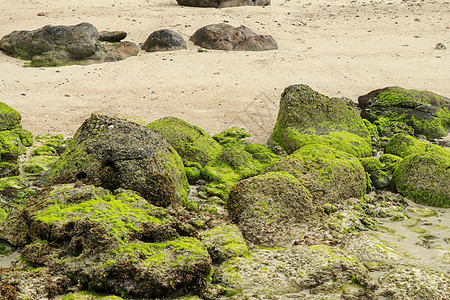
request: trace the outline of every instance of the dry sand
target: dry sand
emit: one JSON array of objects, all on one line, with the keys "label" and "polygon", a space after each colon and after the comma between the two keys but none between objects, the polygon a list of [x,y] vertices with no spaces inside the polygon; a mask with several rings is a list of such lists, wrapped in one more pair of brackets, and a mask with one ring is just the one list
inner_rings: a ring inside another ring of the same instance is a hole
[{"label": "dry sand", "polygon": [[[256,136],[256,141],[264,143],[270,134],[276,119],[280,94],[290,84],[303,83],[326,95],[346,97],[356,101],[357,97],[374,89],[389,86],[429,90],[450,97],[450,14],[448,1],[381,1],[319,0],[312,3],[308,0],[272,0],[272,5],[267,7],[238,7],[221,9],[184,7],[178,6],[175,0],[93,0],[89,1],[55,0],[30,1],[26,0],[0,0],[0,37],[14,30],[31,30],[47,25],[72,25],[82,22],[90,22],[100,30],[123,30],[128,32],[127,40],[142,44],[149,34],[158,29],[167,28],[179,32],[186,40],[199,28],[208,24],[224,22],[237,26],[243,24],[261,34],[271,34],[279,43],[279,50],[266,52],[234,52],[218,51],[198,52],[198,47],[189,42],[185,51],[150,53],[140,52],[138,56],[119,62],[43,69],[23,68],[24,63],[0,52],[0,100],[15,108],[23,115],[23,127],[36,134],[61,133],[70,137],[92,112],[131,118],[144,124],[171,114],[203,128],[212,135],[232,126],[244,126]],[[447,46],[448,50],[435,50],[435,45],[440,42]],[[37,16],[41,12],[45,12],[45,16]]]}]

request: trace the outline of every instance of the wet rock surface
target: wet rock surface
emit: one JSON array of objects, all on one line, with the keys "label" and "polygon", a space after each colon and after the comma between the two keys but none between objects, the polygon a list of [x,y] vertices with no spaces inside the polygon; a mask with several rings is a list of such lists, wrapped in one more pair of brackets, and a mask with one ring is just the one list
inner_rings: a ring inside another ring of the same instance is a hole
[{"label": "wet rock surface", "polygon": [[177,0],[177,4],[185,6],[202,7],[214,7],[221,8],[225,7],[242,6],[265,6],[270,5],[271,1],[269,0]]}]

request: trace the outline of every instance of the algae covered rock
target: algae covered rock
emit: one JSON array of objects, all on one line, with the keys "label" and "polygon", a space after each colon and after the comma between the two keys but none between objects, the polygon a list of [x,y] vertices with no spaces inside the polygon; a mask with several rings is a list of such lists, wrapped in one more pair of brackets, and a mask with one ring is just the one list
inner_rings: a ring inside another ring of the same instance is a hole
[{"label": "algae covered rock", "polygon": [[205,131],[182,120],[174,117],[164,117],[145,126],[157,132],[162,136],[170,143],[182,158],[184,163],[191,163],[193,162],[200,163],[202,167],[210,161],[215,159],[220,153],[222,149],[219,143],[209,136]]},{"label": "algae covered rock", "polygon": [[399,193],[404,196],[415,202],[427,205],[441,207],[450,207],[450,156],[445,156],[430,152],[413,154],[406,157],[398,166],[393,175],[395,185]]},{"label": "algae covered rock", "polygon": [[387,144],[385,151],[388,154],[392,154],[404,158],[412,154],[416,154],[426,152],[430,152],[446,156],[450,156],[450,150],[428,142],[419,140],[407,134],[402,133],[398,133],[391,138]]},{"label": "algae covered rock", "polygon": [[377,295],[395,299],[431,299],[442,300],[450,298],[450,277],[448,274],[428,269],[422,269],[411,267],[399,267],[394,269],[387,274],[379,278],[380,289],[377,293]]},{"label": "algae covered rock", "polygon": [[[339,299],[345,286],[352,285],[355,290],[361,290],[366,288],[365,284],[368,280],[367,276],[368,270],[353,256],[339,248],[322,245],[315,246],[297,246],[287,249],[263,249],[253,251],[250,256],[230,259],[214,272],[213,281],[219,283],[236,294],[236,299],[246,299],[246,296],[257,295],[264,299],[277,299],[285,294],[296,293],[306,290],[313,290],[315,294],[320,294],[320,290],[326,290],[323,296],[331,296],[331,299]],[[280,299],[289,299],[288,297]]]},{"label": "algae covered rock", "polygon": [[395,134],[401,132],[416,135],[423,135],[430,139],[442,137],[446,136],[450,130],[450,99],[427,91],[408,90],[397,87],[389,87],[381,89],[375,90],[358,98],[359,105],[362,109],[361,116],[377,125],[379,131],[382,135],[390,137]]},{"label": "algae covered rock", "polygon": [[365,124],[356,111],[346,100],[338,98],[330,98],[315,91],[305,85],[293,85],[286,88],[281,96],[280,107],[276,124],[269,142],[272,148],[279,145],[289,154],[308,144],[322,144],[330,146],[358,157],[365,157],[371,155],[371,135]]},{"label": "algae covered rock", "polygon": [[159,134],[145,127],[132,122],[102,115],[92,115],[78,130],[67,149],[53,168],[46,184],[74,182],[80,180],[85,183],[93,184],[112,190],[119,188],[131,189],[138,192],[150,202],[157,205],[166,206],[179,201],[184,201],[187,196],[188,184],[181,159],[178,154],[169,143],[164,140]]},{"label": "algae covered rock", "polygon": [[351,155],[327,146],[319,144],[314,144],[305,146],[280,161],[273,164],[266,168],[263,172],[278,172],[282,171],[290,173],[298,179],[310,192],[314,203],[333,203],[331,204],[341,203],[345,200],[351,198],[360,198],[365,194],[366,186],[366,177],[364,169],[358,159]]},{"label": "algae covered rock", "polygon": [[45,190],[28,202],[25,208],[26,220],[30,227],[28,233],[32,243],[27,244],[21,252],[23,258],[33,267],[49,267],[53,274],[70,280],[72,286],[78,285],[78,289],[102,292],[107,291],[112,294],[140,298],[152,298],[168,296],[179,291],[198,293],[206,287],[206,278],[211,270],[211,259],[206,249],[198,239],[187,235],[185,224],[172,217],[165,209],[151,205],[145,199],[130,191],[119,190],[114,194],[100,187],[87,186],[61,185]]},{"label": "algae covered rock", "polygon": [[233,188],[230,193],[227,205],[231,217],[234,223],[238,225],[246,239],[254,243],[264,245],[273,245],[288,244],[294,239],[295,233],[299,228],[301,223],[311,222],[317,217],[310,194],[301,181],[287,173],[280,172],[276,173],[268,173],[250,178],[239,182]]},{"label": "algae covered rock", "polygon": [[0,131],[9,130],[13,129],[19,126],[21,121],[21,115],[17,111],[10,107],[6,104],[2,102],[0,102]]},{"label": "algae covered rock", "polygon": [[200,234],[200,239],[207,249],[211,257],[213,262],[217,263],[221,263],[228,259],[235,257],[241,256],[248,255],[248,249],[245,241],[240,230],[236,225],[230,224],[231,225],[218,226],[210,230],[204,232]]}]

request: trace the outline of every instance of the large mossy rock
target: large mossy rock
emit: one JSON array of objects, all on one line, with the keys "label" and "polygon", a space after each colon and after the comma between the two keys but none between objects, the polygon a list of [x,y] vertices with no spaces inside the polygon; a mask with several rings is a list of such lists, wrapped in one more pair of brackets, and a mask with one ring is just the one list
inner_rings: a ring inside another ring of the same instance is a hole
[{"label": "large mossy rock", "polygon": [[430,139],[444,137],[450,132],[450,99],[427,91],[408,90],[397,87],[388,87],[381,89],[375,90],[358,98],[359,105],[362,109],[361,116],[376,124],[381,134],[390,137],[396,133],[403,132],[415,135],[423,135]]},{"label": "large mossy rock", "polygon": [[9,130],[16,128],[20,125],[21,120],[21,116],[19,112],[10,107],[6,104],[2,102],[0,102],[0,131]]},{"label": "large mossy rock", "polygon": [[[365,284],[368,280],[368,270],[354,257],[338,247],[329,247],[324,245],[306,246],[301,245],[286,249],[267,250],[263,249],[253,251],[250,256],[230,259],[216,270],[213,277],[213,281],[222,284],[231,292],[237,294],[235,299],[251,299],[253,295],[257,295],[262,299],[296,299],[296,295],[303,298],[299,292],[307,290],[309,293],[317,295],[317,299],[340,299],[345,290],[351,286],[354,293],[368,288]],[[349,299],[366,299],[354,296]]]},{"label": "large mossy rock", "polygon": [[425,153],[413,154],[406,157],[397,167],[393,175],[395,185],[400,194],[415,202],[427,205],[441,207],[450,207],[450,155],[444,156],[436,153],[426,152]]},{"label": "large mossy rock", "polygon": [[131,189],[138,192],[151,203],[160,206],[166,206],[186,199],[189,187],[181,158],[169,143],[157,133],[145,127],[132,122],[102,115],[92,115],[78,130],[67,149],[56,163],[49,176],[47,184],[74,182],[80,180],[85,183],[103,187],[112,190],[119,188]]},{"label": "large mossy rock", "polygon": [[71,290],[88,290],[102,292],[142,299],[165,297],[175,293],[200,293],[206,286],[206,279],[211,271],[211,259],[206,249],[199,240],[192,236],[198,235],[193,227],[173,217],[165,209],[151,205],[143,198],[131,191],[119,190],[114,194],[102,188],[88,185],[77,186],[70,185],[58,185],[43,191],[26,203],[23,215],[29,228],[21,228],[28,234],[30,242],[21,251],[22,258],[30,266],[48,268],[54,276],[66,280],[66,287],[60,287],[60,293],[67,292],[67,286],[71,286]]},{"label": "large mossy rock", "polygon": [[227,205],[231,217],[234,223],[238,225],[246,239],[256,244],[265,245],[284,245],[292,243],[296,232],[303,223],[313,222],[317,217],[318,213],[314,209],[312,200],[310,194],[301,181],[288,173],[280,172],[276,172],[257,176],[241,181],[233,187],[230,193]]},{"label": "large mossy rock", "polygon": [[408,155],[422,153],[426,152],[430,152],[438,154],[445,156],[450,156],[450,149],[446,148],[424,141],[419,140],[407,134],[403,133],[398,133],[393,136],[389,141],[386,146],[385,150],[386,154],[391,154],[403,158],[407,157]]},{"label": "large mossy rock", "polygon": [[165,117],[148,124],[147,127],[157,132],[167,140],[182,158],[185,164],[193,162],[200,163],[202,167],[210,161],[215,159],[220,153],[222,149],[221,145],[200,128],[175,117]]},{"label": "large mossy rock", "polygon": [[280,146],[289,154],[306,145],[311,144],[321,144],[328,145],[358,157],[363,157],[370,156],[371,152],[371,134],[363,121],[354,108],[350,105],[348,101],[340,98],[330,98],[315,91],[305,85],[293,85],[286,88],[281,96],[280,107],[276,124],[269,142],[272,147]]},{"label": "large mossy rock", "polygon": [[273,164],[265,169],[264,172],[288,172],[297,178],[308,189],[312,196],[314,203],[322,204],[329,203],[335,204],[340,203],[349,198],[360,198],[365,194],[366,188],[366,177],[364,169],[359,160],[353,156],[349,154],[321,144],[311,144],[303,147],[280,161]]}]

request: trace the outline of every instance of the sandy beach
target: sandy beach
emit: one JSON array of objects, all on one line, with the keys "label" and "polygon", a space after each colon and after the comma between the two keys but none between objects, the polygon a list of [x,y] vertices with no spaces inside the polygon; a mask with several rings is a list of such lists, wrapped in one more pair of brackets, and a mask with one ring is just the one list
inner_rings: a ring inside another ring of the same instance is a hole
[{"label": "sandy beach", "polygon": [[[63,134],[69,138],[92,112],[129,118],[143,124],[170,115],[181,118],[214,134],[233,126],[245,127],[253,133],[256,142],[264,143],[271,132],[277,116],[279,98],[284,88],[291,84],[303,83],[328,96],[346,97],[354,101],[360,96],[374,89],[390,86],[399,86],[410,89],[428,90],[446,96],[450,96],[450,13],[448,1],[347,1],[273,0],[270,7],[203,8],[181,7],[173,0],[137,0],[45,1],[2,0],[0,4],[0,37],[16,30],[31,30],[47,25],[72,25],[88,21],[100,30],[122,30],[128,33],[127,40],[140,44],[155,30],[166,28],[178,32],[187,40],[198,28],[209,24],[225,22],[235,26],[244,25],[258,33],[272,35],[278,43],[280,50],[263,52],[198,51],[198,47],[189,41],[187,50],[168,52],[148,53],[141,51],[138,55],[120,62],[51,68],[24,68],[24,62],[0,53],[0,100],[22,113],[22,126],[35,134]],[[436,43],[443,43],[449,49],[435,50]]]}]

